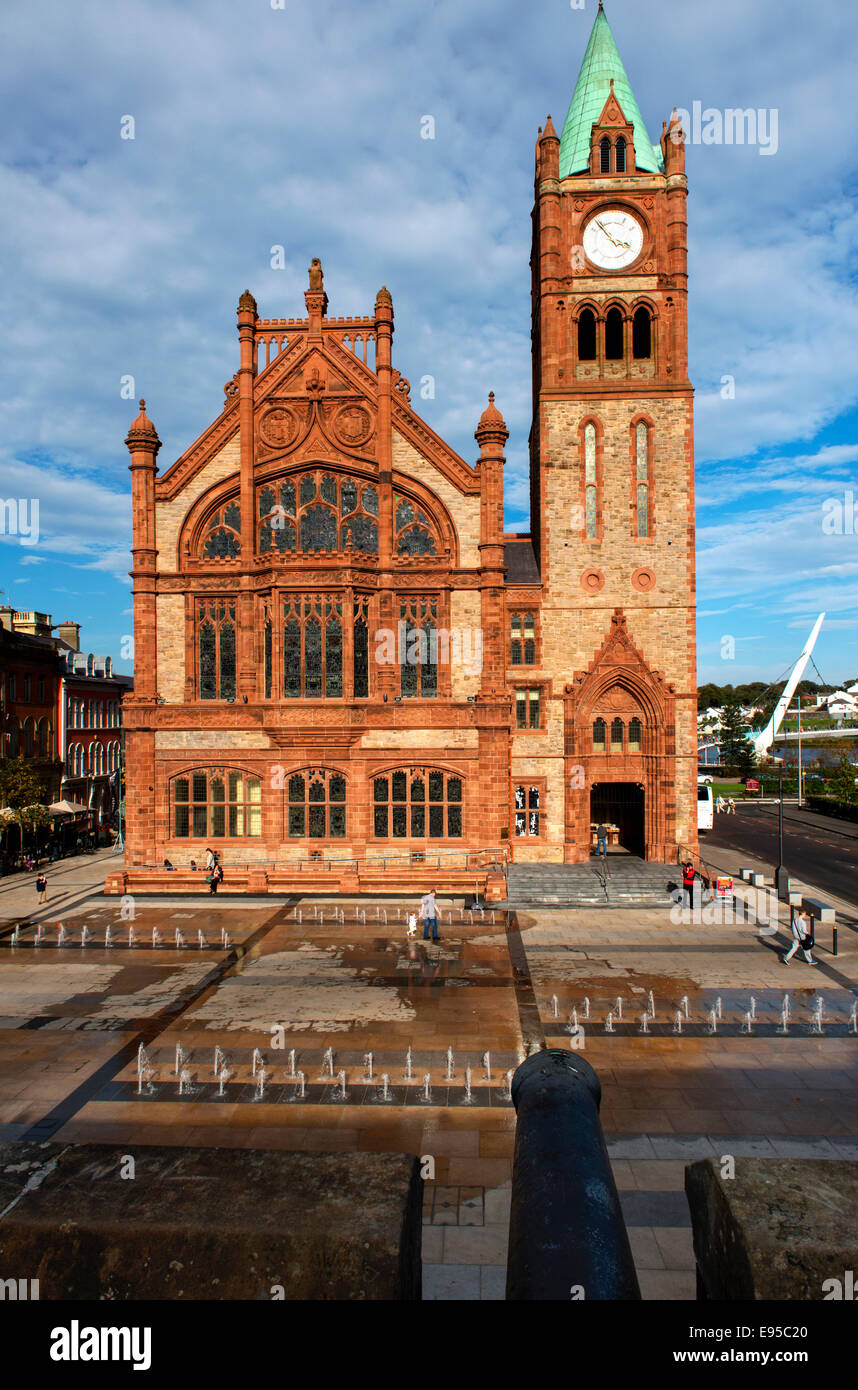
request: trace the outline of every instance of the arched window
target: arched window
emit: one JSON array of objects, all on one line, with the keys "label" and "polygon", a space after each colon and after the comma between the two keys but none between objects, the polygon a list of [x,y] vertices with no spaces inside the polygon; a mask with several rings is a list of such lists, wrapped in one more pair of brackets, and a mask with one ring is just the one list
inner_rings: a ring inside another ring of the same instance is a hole
[{"label": "arched window", "polygon": [[624,725],[622,719],[617,717],[612,720],[610,734],[611,741],[610,746],[611,753],[622,753],[623,747]]},{"label": "arched window", "polygon": [[641,752],[641,740],[642,728],[640,719],[634,716],[629,723],[628,738],[628,752]]},{"label": "arched window", "polygon": [[588,308],[584,308],[581,312],[578,319],[578,361],[595,361],[597,353],[596,320],[594,312]]},{"label": "arched window", "polygon": [[31,717],[25,720],[23,728],[23,755],[28,758],[34,757],[35,735],[35,720]]},{"label": "arched window", "polygon": [[208,532],[202,551],[203,559],[233,559],[241,554],[241,517],[240,506],[237,501],[232,501],[210,518]]},{"label": "arched window", "polygon": [[611,173],[611,143],[609,137],[605,136],[600,140],[600,173]]},{"label": "arched window", "polygon": [[621,134],[617,139],[616,144],[615,171],[618,173],[626,171],[626,140]]},{"label": "arched window", "polygon": [[39,758],[47,758],[50,754],[51,732],[51,725],[48,717],[44,717],[39,721],[38,730],[38,754]]},{"label": "arched window", "polygon": [[641,306],[634,312],[632,331],[632,350],[634,359],[649,359],[651,355],[651,320],[649,311],[645,306]]},{"label": "arched window", "polygon": [[171,784],[173,832],[175,838],[232,838],[259,837],[261,833],[261,783],[258,777],[227,769],[207,769],[188,773],[174,779]]},{"label": "arched window", "polygon": [[346,784],[344,776],[337,771],[321,768],[304,770],[291,774],[287,784],[287,808],[288,834],[290,839],[343,839],[346,834]]},{"label": "arched window", "polygon": [[438,694],[438,662],[437,599],[417,596],[401,599],[399,631],[402,648],[399,654],[400,666],[400,691],[402,698],[435,698]]},{"label": "arched window", "polygon": [[605,360],[622,360],[624,353],[624,324],[622,312],[618,307],[614,306],[608,310],[605,323]]},{"label": "arched window", "polygon": [[215,599],[202,602],[198,605],[198,664],[199,698],[203,700],[213,699],[234,700],[236,688],[235,629],[235,600]]},{"label": "arched window", "polygon": [[461,838],[463,833],[463,783],[460,777],[439,771],[422,768],[395,771],[375,778],[373,782],[373,817],[374,837],[382,839],[427,838]]},{"label": "arched window", "polygon": [[592,423],[588,423],[584,430],[584,482],[585,504],[585,532],[588,539],[597,539],[598,531],[596,430]]},{"label": "arched window", "polygon": [[604,753],[606,749],[606,722],[600,717],[593,722],[593,753]]},{"label": "arched window", "polygon": [[394,496],[395,514],[395,554],[405,556],[436,555],[436,544],[431,521],[421,509],[407,499],[399,496]]},{"label": "arched window", "polygon": [[640,421],[635,428],[635,488],[636,534],[638,538],[646,538],[649,534],[649,432],[646,424]]},{"label": "arched window", "polygon": [[263,485],[258,492],[258,545],[260,553],[327,553],[350,550],[370,554],[378,554],[378,495],[376,487],[359,479],[318,470]]}]

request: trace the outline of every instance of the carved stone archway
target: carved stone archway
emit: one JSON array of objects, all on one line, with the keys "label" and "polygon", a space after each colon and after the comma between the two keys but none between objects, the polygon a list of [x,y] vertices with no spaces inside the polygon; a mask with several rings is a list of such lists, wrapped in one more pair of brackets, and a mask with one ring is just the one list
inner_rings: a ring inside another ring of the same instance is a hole
[{"label": "carved stone archway", "polygon": [[590,794],[593,784],[637,783],[644,788],[643,842],[645,858],[663,863],[676,859],[675,756],[675,691],[660,671],[652,669],[632,639],[622,609],[614,609],[608,635],[586,670],[578,673],[565,689],[564,749],[565,755],[565,862],[585,862],[591,853]]}]

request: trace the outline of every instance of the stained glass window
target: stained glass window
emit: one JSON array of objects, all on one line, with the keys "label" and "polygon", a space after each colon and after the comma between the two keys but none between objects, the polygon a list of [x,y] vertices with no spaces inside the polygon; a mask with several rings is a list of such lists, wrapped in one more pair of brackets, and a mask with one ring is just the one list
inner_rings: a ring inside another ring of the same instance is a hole
[{"label": "stained glass window", "polygon": [[400,644],[400,693],[403,698],[435,698],[438,693],[437,599],[415,597],[400,600],[399,640]]},{"label": "stained glass window", "polygon": [[515,693],[516,719],[516,727],[521,730],[540,728],[540,689],[535,689],[518,689]]},{"label": "stained glass window", "polygon": [[241,517],[239,504],[233,500],[209,519],[207,536],[203,546],[202,555],[204,559],[233,559],[240,555],[241,551],[240,533],[241,529]]},{"label": "stained glass window", "polygon": [[324,768],[306,770],[290,775],[287,786],[287,829],[291,839],[343,839],[346,833],[346,781],[341,773]]},{"label": "stained glass window", "polygon": [[610,741],[611,753],[621,753],[623,749],[624,725],[622,719],[616,718],[611,721]]},{"label": "stained glass window", "polygon": [[414,768],[375,778],[373,782],[373,825],[375,838],[412,839],[462,838],[463,833],[463,787],[462,778],[439,771]]},{"label": "stained glass window", "polygon": [[597,473],[596,450],[596,432],[594,424],[586,424],[584,431],[585,473],[585,530],[587,539],[596,539],[598,521],[597,514]]},{"label": "stained glass window", "polygon": [[341,596],[321,595],[309,596],[298,595],[285,598],[283,613],[283,687],[286,698],[340,698],[343,694],[343,602]]},{"label": "stained glass window", "polygon": [[258,493],[259,553],[329,553],[349,547],[364,554],[378,554],[378,498],[376,488],[353,478],[319,470],[263,486]]},{"label": "stained glass window", "polygon": [[395,500],[395,550],[398,555],[409,556],[434,555],[437,553],[436,540],[432,524],[428,516],[419,507],[415,507],[408,499],[396,495]]},{"label": "stained glass window", "polygon": [[211,769],[176,778],[172,783],[173,837],[199,839],[260,837],[262,832],[261,782],[259,778],[242,772]]},{"label": "stained glass window", "polygon": [[636,427],[636,489],[637,511],[637,534],[639,538],[648,536],[648,507],[649,485],[648,454],[648,430],[645,422],[639,422]]},{"label": "stained glass window", "polygon": [[235,698],[236,683],[235,634],[235,600],[210,599],[198,604],[198,672],[199,696],[200,700],[217,699],[227,700]]},{"label": "stained glass window", "polygon": [[641,738],[642,730],[641,721],[635,717],[629,722],[628,741],[628,752],[641,752]]},{"label": "stained glass window", "polygon": [[597,753],[604,753],[606,745],[606,735],[607,731],[605,721],[601,718],[597,718],[593,724],[593,751]]},{"label": "stained glass window", "polygon": [[353,694],[355,698],[366,698],[369,694],[369,600],[364,597],[356,597],[354,605],[353,641]]},{"label": "stained glass window", "polygon": [[536,660],[535,621],[535,614],[532,612],[512,614],[510,618],[510,665],[534,665]]}]

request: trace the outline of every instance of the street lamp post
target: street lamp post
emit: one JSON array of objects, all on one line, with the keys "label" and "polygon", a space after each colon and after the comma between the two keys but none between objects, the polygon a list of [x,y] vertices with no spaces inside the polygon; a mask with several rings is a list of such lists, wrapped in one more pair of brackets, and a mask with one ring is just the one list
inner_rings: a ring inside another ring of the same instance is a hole
[{"label": "street lamp post", "polygon": [[775,876],[775,890],[779,899],[785,900],[788,894],[789,879],[788,872],[784,865],[784,823],[783,782],[783,759],[779,759],[779,833],[778,864]]}]

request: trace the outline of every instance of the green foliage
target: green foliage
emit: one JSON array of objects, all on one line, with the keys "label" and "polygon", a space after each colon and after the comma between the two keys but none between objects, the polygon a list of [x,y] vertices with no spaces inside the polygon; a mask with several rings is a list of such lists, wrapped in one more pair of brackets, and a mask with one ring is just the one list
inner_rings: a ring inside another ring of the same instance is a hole
[{"label": "green foliage", "polygon": [[721,717],[721,725],[718,735],[725,769],[734,770],[733,775],[743,776],[752,770],[756,762],[756,753],[748,739],[749,725],[746,719],[742,716],[738,700],[734,697],[725,702]]},{"label": "green foliage", "polygon": [[15,809],[34,806],[45,800],[46,794],[41,777],[23,757],[0,762],[0,806]]},{"label": "green foliage", "polygon": [[855,784],[856,770],[847,753],[842,752],[832,780],[832,790],[835,797],[840,801],[847,804],[858,801],[858,789]]}]

